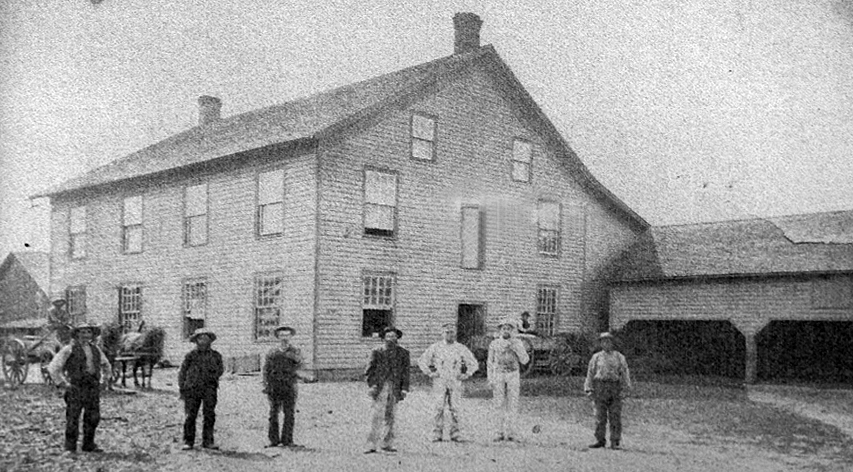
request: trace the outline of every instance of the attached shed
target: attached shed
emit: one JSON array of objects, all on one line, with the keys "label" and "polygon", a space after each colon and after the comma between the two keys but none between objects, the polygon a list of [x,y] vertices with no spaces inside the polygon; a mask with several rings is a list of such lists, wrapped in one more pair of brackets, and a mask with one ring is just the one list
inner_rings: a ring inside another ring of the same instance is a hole
[{"label": "attached shed", "polygon": [[[610,286],[610,327],[615,330],[627,327],[634,321],[674,322],[727,321],[743,335],[744,380],[791,378],[818,380],[853,379],[853,368],[849,359],[837,359],[831,363],[825,362],[827,352],[850,352],[850,336],[836,336],[831,333],[849,332],[853,318],[853,210],[691,225],[657,227],[650,230],[645,238],[625,253],[618,263],[618,274]],[[696,350],[715,350],[715,346],[704,338],[686,348]],[[831,369],[816,370],[809,365],[830,365]],[[731,359],[732,351],[717,353]]]}]

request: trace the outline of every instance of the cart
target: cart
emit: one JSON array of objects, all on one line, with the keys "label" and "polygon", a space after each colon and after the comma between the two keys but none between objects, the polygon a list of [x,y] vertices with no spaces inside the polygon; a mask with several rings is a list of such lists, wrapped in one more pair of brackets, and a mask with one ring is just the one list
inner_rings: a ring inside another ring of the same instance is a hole
[{"label": "cart", "polygon": [[[52,380],[47,370],[48,365],[62,346],[57,335],[57,330],[49,327],[40,329],[45,333],[38,335],[29,334],[25,335],[7,333],[0,341],[0,366],[5,380],[10,387],[15,388],[24,383],[27,379],[31,363],[39,363],[40,371],[44,383],[51,384]],[[7,325],[3,329],[8,332],[22,329],[20,327]],[[28,326],[23,329],[33,328]]]},{"label": "cart", "polygon": [[[549,372],[554,375],[568,375],[579,368],[582,357],[567,335],[558,334],[553,336],[530,334],[517,334],[516,336],[523,344],[530,360],[527,364],[521,366],[521,376],[525,377],[531,374],[534,370],[538,371]],[[468,343],[469,348],[478,360],[481,371],[485,373],[489,345],[498,333],[471,337]]]}]

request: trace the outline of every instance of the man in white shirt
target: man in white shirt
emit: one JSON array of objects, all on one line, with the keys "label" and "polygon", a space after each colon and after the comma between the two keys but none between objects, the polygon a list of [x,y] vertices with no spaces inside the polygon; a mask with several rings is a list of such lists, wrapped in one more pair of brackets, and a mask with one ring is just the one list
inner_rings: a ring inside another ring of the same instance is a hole
[{"label": "man in white shirt", "polygon": [[100,420],[100,386],[102,379],[107,383],[111,377],[111,366],[106,356],[94,342],[94,338],[100,334],[100,328],[94,325],[87,324],[75,328],[71,331],[72,342],[61,349],[54,357],[48,366],[48,370],[56,386],[65,389],[64,397],[66,408],[65,450],[74,453],[76,450],[81,412],[83,419],[83,432],[82,451],[96,453],[103,452],[94,442],[95,431]]},{"label": "man in white shirt", "polygon": [[523,343],[514,336],[518,329],[516,321],[511,319],[505,319],[498,324],[499,336],[490,343],[488,352],[487,375],[489,383],[493,388],[493,400],[497,413],[498,426],[495,441],[509,440],[515,441],[515,425],[518,412],[518,401],[520,393],[520,365],[527,364],[530,360]]},{"label": "man in white shirt", "polygon": [[[450,440],[454,442],[462,441],[459,431],[459,404],[463,389],[462,381],[471,377],[478,369],[478,361],[468,348],[456,341],[457,332],[455,325],[451,323],[443,324],[443,339],[431,345],[419,358],[418,365],[421,371],[433,379],[433,397],[435,411],[432,441],[439,442],[443,440],[444,418],[445,406],[449,411],[449,428]],[[463,365],[466,370],[463,374],[462,370]]]},{"label": "man in white shirt", "polygon": [[596,418],[595,443],[588,447],[593,448],[600,448],[605,446],[605,432],[608,421],[610,428],[611,449],[621,449],[621,402],[624,391],[632,387],[629,370],[624,356],[613,348],[613,337],[609,332],[600,333],[599,340],[602,350],[594,354],[590,360],[584,386],[585,393],[593,399],[595,404]]}]

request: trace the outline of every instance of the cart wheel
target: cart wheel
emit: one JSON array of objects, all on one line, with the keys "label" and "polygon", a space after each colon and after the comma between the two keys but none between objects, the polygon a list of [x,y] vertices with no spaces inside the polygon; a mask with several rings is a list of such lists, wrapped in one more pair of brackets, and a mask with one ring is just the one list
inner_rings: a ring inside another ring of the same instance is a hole
[{"label": "cart wheel", "polygon": [[14,338],[6,341],[2,354],[2,370],[7,383],[14,388],[22,384],[26,379],[29,365],[25,346],[21,340]]},{"label": "cart wheel", "polygon": [[553,375],[569,375],[580,361],[580,356],[575,354],[571,346],[568,342],[561,342],[550,351],[549,358],[549,366],[550,370]]},{"label": "cart wheel", "polygon": [[53,380],[49,373],[48,368],[49,363],[53,360],[53,353],[49,351],[44,351],[39,355],[40,366],[40,370],[44,384],[49,385],[53,385]]},{"label": "cart wheel", "polygon": [[533,372],[536,361],[535,356],[535,352],[533,344],[530,340],[526,339],[521,339],[522,342],[529,357],[529,362],[525,365],[520,365],[520,375],[523,377],[529,376],[528,375]]}]

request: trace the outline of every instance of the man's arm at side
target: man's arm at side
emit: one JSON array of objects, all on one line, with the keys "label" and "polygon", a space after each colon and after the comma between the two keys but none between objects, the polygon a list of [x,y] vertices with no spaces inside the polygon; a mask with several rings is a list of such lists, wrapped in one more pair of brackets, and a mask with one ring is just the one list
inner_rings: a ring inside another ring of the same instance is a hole
[{"label": "man's arm at side", "polygon": [[71,353],[72,346],[70,344],[63,347],[52,359],[48,366],[48,371],[52,378],[55,385],[60,386],[68,385],[68,383],[62,372],[67,361]]}]

